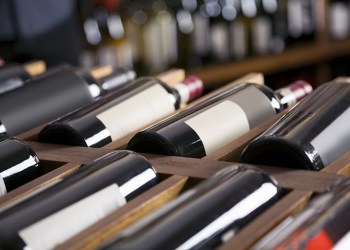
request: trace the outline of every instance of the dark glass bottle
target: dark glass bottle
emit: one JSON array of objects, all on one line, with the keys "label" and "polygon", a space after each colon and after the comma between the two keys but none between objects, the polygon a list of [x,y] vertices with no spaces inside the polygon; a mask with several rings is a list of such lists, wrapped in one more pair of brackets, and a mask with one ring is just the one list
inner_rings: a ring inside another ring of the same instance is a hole
[{"label": "dark glass bottle", "polygon": [[270,250],[275,249],[321,249],[347,249],[349,246],[349,237],[350,225],[349,221],[350,215],[350,178],[344,177],[339,180],[326,192],[317,196],[300,212],[287,218],[280,224],[252,247],[253,250],[268,249]]},{"label": "dark glass bottle", "polygon": [[0,242],[3,249],[23,249],[27,247],[33,249],[51,249],[58,244],[66,240],[114,211],[139,194],[153,186],[158,182],[158,175],[150,163],[143,157],[135,153],[127,151],[120,151],[110,153],[82,167],[72,174],[34,194],[30,194],[25,198],[0,212]]},{"label": "dark glass bottle", "polygon": [[[92,103],[104,93],[100,85],[101,83],[90,74],[84,71],[67,67],[63,67],[62,69],[55,72],[44,77],[40,77],[35,81],[33,81],[29,84],[10,92],[4,93],[0,98],[0,119],[6,128],[9,135],[17,135],[37,126],[58,118],[68,113]],[[132,80],[127,77],[124,79]]]},{"label": "dark glass bottle", "polygon": [[248,144],[241,157],[242,162],[258,164],[296,168],[306,168],[312,170],[320,170],[331,163],[344,153],[350,150],[350,132],[348,124],[350,117],[350,83],[333,81],[320,86],[308,97],[274,124],[260,136]]},{"label": "dark glass bottle", "polygon": [[1,137],[0,144],[0,196],[2,196],[16,188],[40,176],[41,172],[39,165],[39,160],[37,156],[33,150],[26,144],[22,141],[15,138]]},{"label": "dark glass bottle", "polygon": [[0,94],[2,94],[22,86],[31,81],[33,77],[42,73],[45,71],[45,63],[41,61],[37,61],[22,65],[14,63],[6,63],[0,67]]},{"label": "dark glass bottle", "polygon": [[285,88],[275,92],[268,87],[256,84],[242,84],[236,87],[211,98],[196,106],[190,108],[170,118],[136,134],[128,143],[128,149],[140,152],[172,155],[188,157],[200,158],[210,154],[227,145],[251,129],[274,116],[288,106],[293,105],[288,99],[296,101],[301,98],[310,93],[312,89],[310,85],[304,82],[300,81]]},{"label": "dark glass bottle", "polygon": [[146,250],[153,249],[213,249],[223,242],[227,240],[253,219],[276,201],[281,194],[281,190],[275,181],[267,174],[256,169],[243,166],[232,166],[221,171],[214,176],[188,191],[184,193],[172,202],[123,231],[114,239],[101,249],[142,249]]},{"label": "dark glass bottle", "polygon": [[171,114],[180,107],[180,103],[185,103],[197,97],[202,93],[203,87],[203,82],[196,77],[189,77],[182,83],[169,87],[158,79],[150,77],[146,77],[137,79],[135,85],[139,86],[121,96],[111,95],[85,108],[80,110],[50,124],[41,131],[38,136],[39,141],[62,144],[92,147],[101,147],[111,142],[119,139],[128,134],[136,131]]}]

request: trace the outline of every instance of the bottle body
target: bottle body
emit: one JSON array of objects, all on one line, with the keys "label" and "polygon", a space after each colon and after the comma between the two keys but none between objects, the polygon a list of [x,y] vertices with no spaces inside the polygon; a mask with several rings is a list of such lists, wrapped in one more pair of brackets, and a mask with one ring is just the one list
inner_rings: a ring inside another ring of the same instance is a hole
[{"label": "bottle body", "polygon": [[24,84],[32,79],[31,75],[27,72],[26,72],[24,68],[19,65],[13,64],[7,64],[6,62],[6,64],[0,67],[0,94],[2,94],[14,89],[15,89],[24,85]]},{"label": "bottle body", "polygon": [[[38,137],[40,141],[92,147],[101,147],[110,142],[117,140],[130,133],[142,128],[147,125],[173,113],[180,105],[181,100],[180,95],[182,91],[171,88],[155,78],[145,77],[136,80],[134,84],[136,87],[130,91],[119,96],[111,96],[100,101],[67,117],[57,121],[49,125],[41,131]],[[191,99],[191,92],[187,92],[187,100]]]},{"label": "bottle body", "polygon": [[347,125],[350,118],[349,106],[350,104],[350,85],[347,83],[335,82],[329,82],[318,87],[314,93],[303,101],[273,125],[260,136],[250,143],[244,151],[241,158],[243,162],[295,168],[305,168],[313,170],[319,170],[328,165],[341,155],[350,149],[350,133]]},{"label": "bottle body", "polygon": [[[349,226],[348,219],[350,215],[350,194],[349,185],[350,183],[348,178],[341,178],[326,192],[317,196],[300,212],[291,216],[285,220],[253,246],[252,250],[267,249],[318,249],[320,245],[324,249],[347,249],[349,240]],[[339,246],[344,243],[343,248]]]},{"label": "bottle body", "polygon": [[71,70],[66,69],[60,72],[57,72],[47,77],[41,78],[29,85],[26,85],[14,91],[3,94],[0,99],[0,108],[1,120],[10,135],[16,135],[46,122],[50,121],[81,107],[93,102],[100,90],[94,82],[95,80],[87,74],[82,77]]},{"label": "bottle body", "polygon": [[[247,223],[278,199],[281,191],[274,180],[269,176],[261,171],[251,168],[247,168],[243,166],[233,166],[225,169],[209,179],[184,193],[176,199],[168,204],[164,207],[146,217],[142,220],[123,231],[113,240],[102,248],[105,249],[212,249],[216,247],[221,243],[237,232]],[[262,199],[256,199],[256,197],[265,197]]]},{"label": "bottle body", "polygon": [[62,65],[51,69],[46,73],[36,78],[29,84],[10,92],[1,95],[0,102],[0,118],[7,130],[9,135],[16,135],[40,125],[46,123],[92,103],[101,96],[114,91],[119,91],[123,85],[135,77],[134,72],[127,70],[121,70],[102,74],[101,80],[95,79],[99,76],[97,70],[93,70],[89,73],[82,70],[72,68],[66,65]]},{"label": "bottle body", "polygon": [[18,248],[26,246],[36,249],[50,249],[112,212],[134,197],[156,184],[158,180],[157,174],[150,163],[141,156],[131,152],[125,151],[120,151],[111,153],[98,159],[90,164],[83,166],[75,172],[41,191],[6,209],[0,213],[0,240],[4,248]]},{"label": "bottle body", "polygon": [[0,141],[0,196],[4,195],[8,192],[38,177],[41,173],[39,165],[39,160],[35,153],[28,145],[21,141],[15,138],[5,138]]},{"label": "bottle body", "polygon": [[128,149],[141,152],[172,155],[188,157],[200,158],[210,154],[227,145],[254,127],[269,119],[282,110],[284,105],[279,100],[272,90],[267,87],[255,84],[243,84],[209,99],[203,103],[182,112],[172,117],[168,120],[138,133],[129,141]]}]

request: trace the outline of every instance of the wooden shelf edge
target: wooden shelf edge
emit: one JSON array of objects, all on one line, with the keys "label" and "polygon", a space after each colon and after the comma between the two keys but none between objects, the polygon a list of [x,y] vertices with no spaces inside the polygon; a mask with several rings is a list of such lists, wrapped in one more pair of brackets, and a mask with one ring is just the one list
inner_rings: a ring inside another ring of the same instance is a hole
[{"label": "wooden shelf edge", "polygon": [[247,73],[255,71],[264,73],[265,74],[269,74],[300,67],[320,63],[341,56],[350,55],[350,39],[331,42],[303,44],[297,47],[291,48],[280,54],[249,58],[238,61],[225,64],[221,64],[210,66],[206,66],[202,68],[190,71],[190,73],[198,76],[203,80],[207,88],[212,88],[219,82],[229,81]]}]

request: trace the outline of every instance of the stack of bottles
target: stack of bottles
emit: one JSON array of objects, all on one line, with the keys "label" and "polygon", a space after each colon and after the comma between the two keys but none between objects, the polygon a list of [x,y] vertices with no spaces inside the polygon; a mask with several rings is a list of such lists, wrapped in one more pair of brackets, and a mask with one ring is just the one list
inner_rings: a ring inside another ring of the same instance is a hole
[{"label": "stack of bottles", "polygon": [[[159,0],[145,1],[134,0],[130,1],[114,1],[114,5],[103,4],[103,1],[80,1],[81,20],[86,40],[86,49],[81,58],[81,64],[87,66],[98,64],[113,64],[118,67],[123,66],[133,67],[140,74],[161,72],[173,66],[182,67],[187,69],[200,67],[206,65],[238,60],[249,57],[280,53],[289,47],[302,42],[314,41],[317,28],[317,1],[311,0],[180,0],[175,1]],[[340,6],[347,5],[344,1],[330,10],[332,16],[330,26],[334,28],[334,38],[339,39],[348,35],[335,29],[346,26],[343,18],[345,10],[341,11]],[[342,16],[337,15],[338,11],[342,12]],[[336,25],[341,21],[343,25]]]}]

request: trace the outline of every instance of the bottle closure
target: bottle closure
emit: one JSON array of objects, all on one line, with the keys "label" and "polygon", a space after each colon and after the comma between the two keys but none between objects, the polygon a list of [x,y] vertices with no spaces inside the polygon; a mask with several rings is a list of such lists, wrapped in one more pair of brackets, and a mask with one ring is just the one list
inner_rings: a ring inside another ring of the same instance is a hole
[{"label": "bottle closure", "polygon": [[280,101],[284,108],[293,106],[294,105],[312,92],[313,90],[312,86],[307,82],[303,80],[298,80],[283,88],[278,89],[275,93],[279,97]]},{"label": "bottle closure", "polygon": [[204,90],[204,85],[202,80],[197,77],[193,75],[191,75],[186,78],[183,82],[179,83],[176,84],[172,86],[178,92],[180,96],[180,100],[181,104],[185,104],[201,96]]}]

